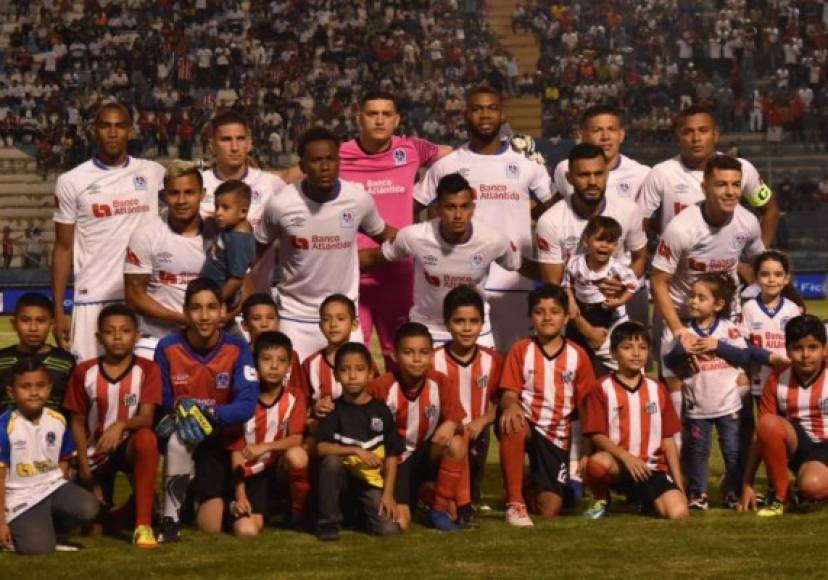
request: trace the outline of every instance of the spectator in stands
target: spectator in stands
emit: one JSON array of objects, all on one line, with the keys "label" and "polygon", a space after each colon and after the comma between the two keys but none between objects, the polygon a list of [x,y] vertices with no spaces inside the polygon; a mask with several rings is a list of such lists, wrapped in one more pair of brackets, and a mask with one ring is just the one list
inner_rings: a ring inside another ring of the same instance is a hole
[{"label": "spectator in stands", "polygon": [[14,255],[14,245],[15,239],[11,234],[11,228],[8,226],[4,226],[3,231],[2,243],[3,259],[3,269],[9,269]]},{"label": "spectator in stands", "polygon": [[31,227],[26,229],[25,233],[24,248],[24,267],[28,269],[36,269],[41,267],[43,249],[40,229],[37,227]]}]

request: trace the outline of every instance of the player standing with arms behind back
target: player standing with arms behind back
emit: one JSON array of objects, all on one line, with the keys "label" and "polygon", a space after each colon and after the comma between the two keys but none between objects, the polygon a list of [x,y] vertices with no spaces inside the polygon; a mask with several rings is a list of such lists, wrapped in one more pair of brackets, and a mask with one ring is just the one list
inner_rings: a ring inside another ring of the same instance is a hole
[{"label": "player standing with arms behind back", "polygon": [[[95,335],[98,315],[105,305],[124,300],[123,260],[130,235],[146,215],[156,215],[158,208],[158,192],[163,188],[164,168],[153,161],[130,157],[127,153],[127,145],[132,136],[132,121],[130,111],[120,103],[110,102],[101,106],[94,118],[92,132],[97,148],[95,155],[89,160],[59,177],[56,184],[55,239],[52,260],[52,285],[56,307],[54,334],[58,344],[82,360],[97,357],[98,349]],[[74,272],[75,305],[71,321],[62,310],[71,273]]]}]

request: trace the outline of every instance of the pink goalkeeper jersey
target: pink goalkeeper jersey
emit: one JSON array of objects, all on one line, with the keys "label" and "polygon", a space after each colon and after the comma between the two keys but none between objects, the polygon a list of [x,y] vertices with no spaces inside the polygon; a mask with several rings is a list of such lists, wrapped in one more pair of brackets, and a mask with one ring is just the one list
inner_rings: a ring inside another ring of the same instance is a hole
[{"label": "pink goalkeeper jersey", "polygon": [[[381,216],[389,224],[399,229],[413,223],[413,191],[417,173],[420,167],[427,165],[434,161],[438,153],[438,146],[428,141],[413,137],[393,136],[390,148],[374,155],[363,150],[356,139],[345,142],[340,148],[340,179],[360,183],[373,198]],[[358,249],[377,247],[373,240],[361,234],[358,240]]]}]

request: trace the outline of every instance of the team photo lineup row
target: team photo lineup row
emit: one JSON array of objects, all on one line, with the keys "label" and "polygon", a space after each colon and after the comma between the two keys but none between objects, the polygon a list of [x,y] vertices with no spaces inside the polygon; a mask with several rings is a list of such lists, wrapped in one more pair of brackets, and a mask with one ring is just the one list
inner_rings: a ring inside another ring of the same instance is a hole
[{"label": "team photo lineup row", "polygon": [[[254,322],[241,316],[242,305],[268,296],[277,254],[281,273],[272,314],[307,370],[291,372],[311,419],[339,413],[346,383],[331,378],[339,345],[369,337],[376,327],[391,385],[386,399],[401,437],[428,440],[443,454],[428,518],[440,530],[475,524],[464,471],[484,415],[493,423],[495,405],[450,374],[523,347],[522,362],[513,364],[517,398],[499,397],[501,446],[507,488],[507,520],[514,525],[531,525],[518,476],[527,447],[535,492],[528,506],[546,517],[560,511],[566,486],[589,474],[588,446],[581,448],[574,377],[610,370],[620,386],[624,371],[612,342],[615,332],[649,348],[649,333],[628,320],[647,321],[645,226],[662,230],[650,280],[656,308],[651,340],[670,394],[657,384],[641,410],[683,416],[704,436],[684,442],[695,469],[688,474],[690,505],[705,510],[710,431],[715,424],[725,447],[729,503],[753,502],[741,484],[742,457],[758,461],[760,450],[740,442],[739,413],[745,392],[762,388],[762,365],[795,365],[783,380],[807,383],[785,345],[784,325],[802,312],[790,289],[790,270],[785,255],[763,250],[773,239],[778,212],[775,199],[749,162],[715,154],[716,122],[706,109],[690,107],[676,117],[680,155],[649,170],[618,153],[624,135],[620,112],[601,106],[585,112],[581,140],[551,180],[546,169],[499,138],[503,121],[501,96],[488,87],[475,87],[467,95],[465,116],[471,142],[456,150],[393,134],[399,120],[392,94],[369,94],[361,101],[359,138],[341,145],[326,129],[310,129],[299,143],[300,165],[275,176],[247,165],[251,139],[244,118],[231,111],[215,116],[211,143],[217,166],[206,173],[178,161],[166,171],[153,162],[126,156],[130,112],[115,102],[103,106],[95,119],[96,158],[61,176],[57,183],[53,275],[55,303],[62,304],[70,274],[74,271],[75,309],[70,320],[59,307],[53,319],[57,341],[84,362],[103,354],[99,315],[125,299],[139,315],[135,353],[160,364],[168,417],[156,427],[166,446],[165,506],[158,537],[167,542],[178,538],[178,511],[188,487],[198,501],[199,528],[221,530],[225,447],[219,444],[224,426],[248,422],[236,389],[257,379],[252,357],[233,372],[217,370],[226,343],[241,357]],[[656,433],[676,426],[666,414],[664,422],[616,445],[634,446],[622,470],[606,459],[606,476],[651,483],[636,495],[664,516],[686,513],[685,489],[672,454]],[[478,347],[454,352],[461,340],[443,315],[444,300],[451,290],[471,291],[481,299]],[[525,310],[537,279],[569,325],[551,351],[540,328],[553,321],[526,324]],[[185,298],[189,283],[216,288],[222,331],[212,343],[196,345],[213,323],[194,319]],[[333,348],[318,304],[328,295],[350,308],[346,338]],[[372,492],[370,483],[359,492],[361,505],[377,502],[388,521],[406,527],[410,503]],[[422,361],[433,342],[450,355],[434,372],[446,371],[448,387],[423,389]],[[806,430],[791,440],[817,445],[824,437],[817,398],[792,421]],[[308,489],[307,460],[286,452],[293,502]],[[736,271],[746,280],[758,279],[758,294],[741,309],[748,326],[736,324]],[[400,349],[412,327],[429,339],[415,366],[405,367]],[[423,492],[409,480],[429,474],[403,453],[397,482],[406,481],[405,500]],[[446,389],[460,404],[450,429],[436,427],[443,405],[434,403]],[[319,495],[319,536],[334,536],[340,520]],[[303,447],[314,471],[336,462],[313,458],[325,455],[308,428]],[[120,385],[95,364],[87,399],[98,405],[100,384]],[[245,534],[257,528],[246,502],[234,501],[233,514]],[[165,369],[160,345],[175,340],[182,371]],[[782,513],[788,487],[775,484],[765,512]],[[263,419],[243,432],[273,439],[280,423]],[[84,427],[88,439],[109,417],[123,438],[126,419],[97,413],[95,428]],[[379,464],[343,445],[356,473]],[[155,545],[148,515],[136,529],[136,544]],[[606,494],[592,487],[596,498],[590,517],[606,513]],[[646,458],[664,455],[665,479],[646,477],[659,470]],[[486,374],[475,382],[497,392],[505,384]],[[819,483],[824,466],[818,459],[803,462]],[[425,206],[434,218],[414,225],[414,216]],[[430,167],[415,192],[415,175],[422,165]],[[738,203],[741,197],[761,215],[761,222]],[[209,384],[219,397],[192,394]],[[371,531],[387,530],[387,522],[368,521]],[[385,460],[378,477],[395,480]],[[764,344],[767,350],[748,346],[742,335]],[[166,215],[155,217],[160,190]],[[754,260],[754,270],[739,261],[743,254]],[[350,481],[342,473],[319,481]],[[259,457],[247,445],[241,459]],[[137,360],[120,370],[135,372]],[[645,459],[627,466],[636,453]]]}]

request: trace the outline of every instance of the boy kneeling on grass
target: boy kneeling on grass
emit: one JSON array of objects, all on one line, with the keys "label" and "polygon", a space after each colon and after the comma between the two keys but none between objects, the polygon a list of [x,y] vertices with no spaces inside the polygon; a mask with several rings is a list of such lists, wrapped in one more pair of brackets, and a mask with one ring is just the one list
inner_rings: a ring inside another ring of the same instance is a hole
[{"label": "boy kneeling on grass", "polygon": [[618,366],[618,370],[602,377],[585,398],[584,435],[590,437],[595,453],[589,456],[586,468],[586,482],[596,502],[584,515],[590,519],[598,519],[606,515],[610,504],[610,487],[623,492],[643,510],[654,510],[661,518],[676,519],[687,517],[688,507],[681,476],[679,458],[673,435],[681,431],[681,423],[676,414],[666,389],[662,384],[646,376],[643,371],[648,359],[649,339],[646,328],[638,322],[628,321],[617,326],[610,335],[610,351]]},{"label": "boy kneeling on grass", "polygon": [[84,525],[92,521],[98,513],[100,505],[94,495],[68,480],[68,461],[75,455],[75,443],[64,416],[46,407],[52,387],[47,369],[38,360],[27,358],[18,362],[13,369],[9,396],[16,407],[0,414],[0,547],[12,547],[17,553],[36,555],[54,552],[56,544],[55,518],[71,518],[74,525]]}]

